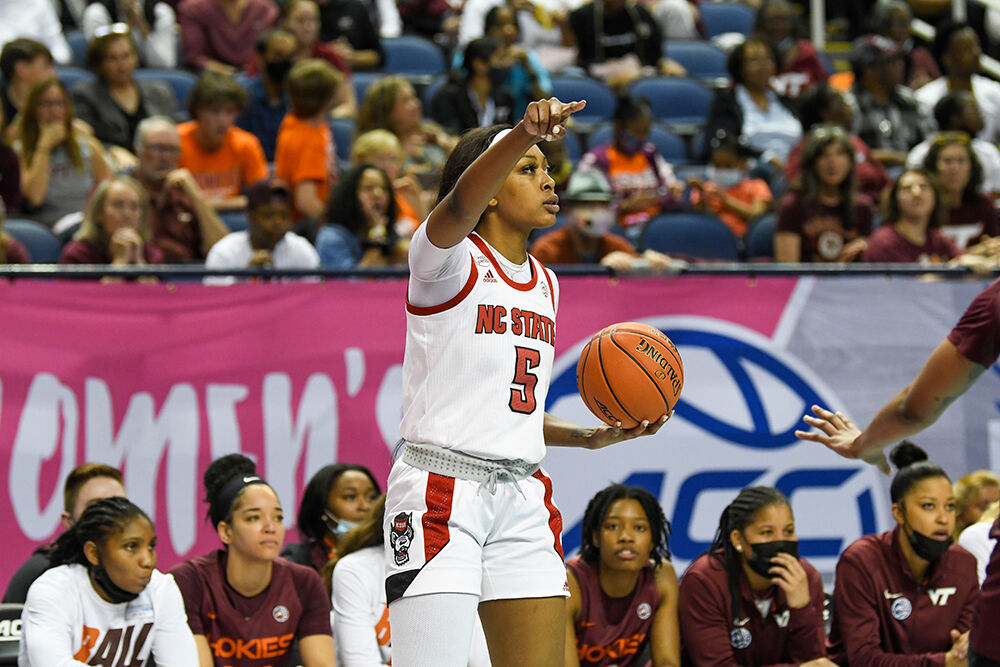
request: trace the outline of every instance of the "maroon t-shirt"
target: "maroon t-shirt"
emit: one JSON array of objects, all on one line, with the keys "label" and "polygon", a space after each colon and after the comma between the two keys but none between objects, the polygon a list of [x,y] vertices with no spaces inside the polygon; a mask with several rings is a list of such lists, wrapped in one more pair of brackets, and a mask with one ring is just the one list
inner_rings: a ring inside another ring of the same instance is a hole
[{"label": "maroon t-shirt", "polygon": [[271,582],[263,592],[252,598],[243,597],[228,584],[225,574],[227,552],[221,550],[181,563],[171,571],[184,598],[185,608],[192,633],[206,636],[217,667],[282,667],[289,664],[289,652],[294,639],[314,635],[331,635],[330,614],[330,598],[318,574],[311,569],[279,558],[274,561]]},{"label": "maroon t-shirt", "polygon": [[922,246],[915,245],[905,238],[891,225],[886,225],[877,230],[870,238],[868,247],[862,257],[863,261],[882,263],[909,263],[927,260],[937,263],[947,261],[962,254],[954,242],[936,229],[928,229],[925,242]]},{"label": "maroon t-shirt", "polygon": [[930,567],[923,584],[915,581],[903,556],[899,542],[902,537],[898,528],[879,535],[867,535],[852,543],[841,555],[837,565],[831,642],[831,659],[839,664],[876,665],[889,667],[945,665],[945,654],[952,645],[950,633],[953,628],[963,633],[970,628],[974,606],[979,593],[975,558],[960,547],[954,544]]},{"label": "maroon t-shirt", "polygon": [[[855,170],[855,178],[859,192],[867,196],[873,201],[879,201],[883,192],[891,183],[888,173],[883,165],[874,158],[868,145],[858,136],[851,134],[849,140],[854,148]],[[801,154],[806,142],[804,138],[792,149],[785,167],[785,173],[788,183],[793,184],[798,183],[801,177]]]},{"label": "maroon t-shirt", "polygon": [[1000,280],[997,280],[982,291],[970,304],[947,338],[965,358],[986,368],[992,366],[1000,356]]},{"label": "maroon t-shirt", "polygon": [[[84,240],[72,240],[63,247],[59,260],[59,264],[111,264],[111,259],[105,251],[88,241]],[[145,259],[148,264],[162,264],[164,257],[162,251],[158,248],[150,244],[146,244],[144,249]]]},{"label": "maroon t-shirt", "polygon": [[788,609],[783,591],[774,585],[764,597],[753,594],[741,568],[740,577],[740,611],[735,623],[731,616],[731,599],[726,571],[721,558],[705,554],[692,563],[680,581],[679,594],[679,617],[684,647],[684,662],[689,665],[718,667],[739,665],[756,667],[762,666],[795,665],[825,656],[825,638],[822,614],[824,595],[821,577],[816,569],[805,560],[799,560],[807,575],[810,593],[810,603],[801,609]]},{"label": "maroon t-shirt", "polygon": [[[949,209],[947,222],[941,230],[947,235],[951,235],[963,249],[980,241],[984,235],[989,236],[997,236],[1000,232],[1000,218],[991,198],[987,194],[979,193],[970,201],[961,203],[960,207]],[[965,245],[960,241],[967,239]]]},{"label": "maroon t-shirt", "polygon": [[970,635],[970,644],[976,654],[1000,663],[1000,519],[996,520],[990,532],[990,537],[998,541],[998,546],[994,548],[990,559],[973,619]]},{"label": "maroon t-shirt", "polygon": [[855,225],[849,229],[844,224],[837,207],[828,206],[816,201],[806,201],[796,193],[790,193],[783,199],[776,226],[776,232],[789,232],[801,236],[801,262],[836,262],[845,244],[857,238],[870,236],[872,230],[873,208],[869,199],[860,195],[856,197],[854,208],[855,212]]},{"label": "maroon t-shirt", "polygon": [[628,667],[634,665],[637,656],[647,639],[660,598],[656,585],[654,568],[650,565],[640,571],[638,581],[631,594],[621,598],[611,598],[601,590],[598,569],[577,557],[568,563],[567,567],[577,580],[580,590],[580,614],[575,624],[578,657],[581,667]]}]

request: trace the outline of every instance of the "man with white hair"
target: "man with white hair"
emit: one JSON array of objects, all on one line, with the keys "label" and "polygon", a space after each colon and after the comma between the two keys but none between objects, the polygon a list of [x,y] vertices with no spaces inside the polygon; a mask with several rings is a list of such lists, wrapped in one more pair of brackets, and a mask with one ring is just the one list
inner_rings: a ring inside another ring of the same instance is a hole
[{"label": "man with white hair", "polygon": [[177,127],[169,118],[154,116],[141,121],[136,131],[135,148],[139,163],[133,175],[147,191],[151,204],[152,242],[163,251],[167,262],[203,261],[211,247],[229,231],[208,201],[189,171],[178,167],[181,145]]}]

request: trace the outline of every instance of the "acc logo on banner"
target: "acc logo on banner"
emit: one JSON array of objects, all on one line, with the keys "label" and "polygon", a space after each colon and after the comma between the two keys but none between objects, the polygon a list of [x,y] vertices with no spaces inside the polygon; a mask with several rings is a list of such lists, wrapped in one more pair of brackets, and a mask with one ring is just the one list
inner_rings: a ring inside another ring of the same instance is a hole
[{"label": "acc logo on banner", "polygon": [[[857,537],[878,531],[889,511],[877,470],[864,464],[843,459],[819,445],[798,441],[793,434],[811,404],[838,406],[844,404],[807,365],[756,332],[730,323],[702,317],[662,317],[642,319],[665,332],[678,346],[685,365],[685,389],[671,420],[656,434],[592,453],[550,448],[544,464],[557,483],[558,501],[567,527],[563,545],[568,553],[580,547],[582,514],[592,493],[613,481],[642,486],[658,497],[673,528],[670,545],[678,571],[707,549],[715,533],[722,509],[747,485],[775,485],[791,498],[802,553],[823,573],[832,575],[838,554]],[[546,405],[554,415],[588,425],[595,421],[577,394],[575,364],[584,340],[558,357]]]}]

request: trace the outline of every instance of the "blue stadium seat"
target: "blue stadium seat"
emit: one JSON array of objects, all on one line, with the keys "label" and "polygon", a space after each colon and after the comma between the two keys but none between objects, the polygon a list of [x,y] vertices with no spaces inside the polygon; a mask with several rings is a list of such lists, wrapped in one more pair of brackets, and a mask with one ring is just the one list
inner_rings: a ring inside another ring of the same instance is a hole
[{"label": "blue stadium seat", "polygon": [[726,68],[727,55],[720,49],[707,41],[689,40],[670,40],[665,43],[665,55],[684,66],[690,77],[714,81],[720,79],[727,79],[729,75]]},{"label": "blue stadium seat", "polygon": [[385,72],[352,72],[351,75],[352,84],[354,88],[359,109],[363,102],[368,88],[376,81],[385,76]]},{"label": "blue stadium seat", "polygon": [[434,43],[422,37],[408,35],[382,41],[386,56],[383,68],[385,72],[408,75],[425,75],[432,76],[442,73],[447,69],[443,53]]},{"label": "blue stadium seat", "polygon": [[19,603],[2,603],[0,607],[0,625],[10,629],[0,637],[0,666],[14,666],[18,664],[17,660],[21,636],[20,625],[19,621],[23,610],[23,605]]},{"label": "blue stadium seat", "polygon": [[570,161],[575,165],[582,156],[583,150],[579,135],[570,129],[562,140],[564,142],[567,156]]},{"label": "blue stadium seat", "polygon": [[448,79],[447,75],[443,75],[436,78],[426,86],[421,98],[423,106],[425,111],[431,107],[431,103],[434,97],[441,88],[447,83]]},{"label": "blue stadium seat", "polygon": [[739,2],[701,2],[698,6],[706,26],[709,39],[721,34],[732,32],[748,35],[752,30],[755,18],[755,11],[747,5]]},{"label": "blue stadium seat", "polygon": [[[654,125],[651,130],[649,141],[654,144],[661,155],[669,162],[674,164],[688,163],[689,157],[688,151],[683,139],[676,134],[668,130]],[[601,124],[590,137],[590,146],[592,147],[611,142],[613,138],[613,126],[609,124]]]},{"label": "blue stadium seat", "polygon": [[731,261],[737,261],[739,256],[736,240],[727,226],[714,216],[694,213],[673,213],[656,216],[648,222],[642,234],[640,245],[643,250],[650,249],[669,254],[681,254],[698,258]]},{"label": "blue stadium seat", "polygon": [[96,76],[90,71],[79,67],[69,66],[57,66],[55,69],[56,76],[67,89],[72,89],[73,86],[82,81],[91,81],[96,80]]},{"label": "blue stadium seat", "polygon": [[72,64],[81,67],[85,67],[87,62],[87,57],[88,43],[85,35],[82,30],[73,30],[65,33],[65,37],[72,54]]},{"label": "blue stadium seat", "polygon": [[330,125],[334,140],[338,160],[346,163],[350,161],[350,155],[357,124],[353,118],[335,118],[330,121]]},{"label": "blue stadium seat", "polygon": [[774,244],[773,240],[777,217],[777,213],[770,213],[760,217],[752,223],[745,236],[747,260],[764,259],[773,260],[774,252]]},{"label": "blue stadium seat", "polygon": [[562,76],[552,78],[553,95],[564,102],[584,100],[588,103],[584,109],[572,116],[577,122],[585,124],[610,120],[615,112],[616,100],[614,93],[602,83],[591,78]]},{"label": "blue stadium seat", "polygon": [[31,220],[11,218],[3,222],[4,231],[20,242],[27,250],[33,263],[57,263],[61,252],[61,245],[59,241],[47,227]]},{"label": "blue stadium seat", "polygon": [[220,211],[219,216],[231,232],[244,231],[248,228],[248,220],[247,213],[243,211]]},{"label": "blue stadium seat", "polygon": [[197,80],[197,76],[189,72],[177,69],[165,69],[148,68],[135,70],[135,80],[157,80],[168,84],[173,90],[179,108],[186,109],[187,99]]},{"label": "blue stadium seat", "polygon": [[631,87],[631,94],[635,97],[646,97],[650,102],[655,118],[671,127],[674,131],[683,134],[692,134],[705,124],[713,93],[700,83],[692,79],[663,77],[640,79]]}]

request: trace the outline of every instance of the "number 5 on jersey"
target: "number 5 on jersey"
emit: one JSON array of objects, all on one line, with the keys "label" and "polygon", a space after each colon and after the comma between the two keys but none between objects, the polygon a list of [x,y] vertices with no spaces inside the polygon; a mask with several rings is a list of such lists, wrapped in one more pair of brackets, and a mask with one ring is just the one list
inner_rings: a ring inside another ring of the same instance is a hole
[{"label": "number 5 on jersey", "polygon": [[516,359],[509,404],[510,409],[514,412],[525,414],[530,414],[534,412],[537,406],[535,395],[535,388],[539,379],[534,371],[540,365],[541,355],[539,350],[517,346],[516,351]]}]

